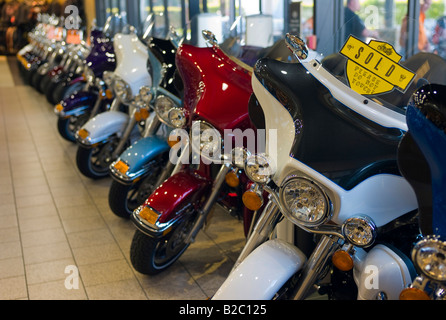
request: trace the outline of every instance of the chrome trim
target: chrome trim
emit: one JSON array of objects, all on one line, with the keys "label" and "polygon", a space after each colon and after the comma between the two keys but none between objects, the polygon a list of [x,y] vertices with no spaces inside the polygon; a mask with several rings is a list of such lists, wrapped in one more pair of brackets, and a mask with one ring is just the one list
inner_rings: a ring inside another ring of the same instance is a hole
[{"label": "chrome trim", "polygon": [[[309,178],[302,175],[292,174],[294,175],[290,175],[284,179],[279,189],[279,199],[283,209],[285,210],[284,215],[291,221],[297,225],[302,225],[306,227],[311,228],[317,227],[327,222],[331,218],[333,210],[332,209],[332,203],[326,192],[322,186],[317,183],[314,179]],[[287,184],[296,179],[302,179],[307,181],[312,184],[318,189],[320,190],[325,201],[326,205],[324,216],[320,221],[313,223],[309,223],[296,219],[292,213],[288,211],[284,205],[283,194],[284,189]]]},{"label": "chrome trim", "polygon": [[[133,183],[135,179],[139,178],[145,175],[156,161],[151,161],[143,165],[142,169],[138,170],[140,171],[134,172],[129,174],[130,168],[130,167],[128,163],[118,158],[118,159],[113,162],[109,167],[110,173],[112,177],[113,178],[119,182],[123,183],[128,185]],[[127,165],[129,166],[129,171],[125,174],[123,174],[113,166],[119,161],[123,162]]]},{"label": "chrome trim", "polygon": [[274,201],[269,201],[260,215],[253,229],[235,263],[232,270],[235,270],[245,258],[261,244],[269,238],[277,224],[282,215],[279,208]]},{"label": "chrome trim", "polygon": [[294,223],[293,220],[289,219],[289,216],[287,212],[283,207],[280,202],[279,197],[276,191],[272,189],[268,186],[264,186],[263,189],[271,195],[270,200],[275,202],[275,203],[279,208],[283,215],[297,226],[307,232],[316,234],[327,235],[331,235],[339,237],[340,239],[344,239],[341,228],[340,226],[332,224],[325,224],[315,227],[310,228],[303,225]]},{"label": "chrome trim", "polygon": [[149,236],[154,237],[159,237],[163,236],[163,233],[172,226],[183,218],[182,213],[190,208],[193,204],[188,204],[176,213],[177,218],[170,220],[165,223],[160,223],[157,221],[154,225],[150,223],[144,219],[139,216],[140,211],[145,207],[148,207],[156,213],[160,214],[158,211],[149,206],[142,205],[133,211],[131,217],[135,225],[140,231]]},{"label": "chrome trim", "polygon": [[[220,160],[224,160],[224,140],[219,131],[211,124],[206,121],[200,120],[198,120],[193,122],[192,126],[189,131],[189,138],[191,146],[192,153],[198,153],[201,159],[201,157],[202,157],[208,161],[213,162],[217,160],[220,161]],[[197,147],[194,143],[194,140],[192,136],[194,132],[194,125],[198,124],[201,129],[201,124],[204,124],[220,136],[220,158],[218,159],[214,158],[214,159],[206,157],[203,156],[200,148],[199,146],[197,151]]]},{"label": "chrome trim", "polygon": [[297,300],[301,300],[305,299],[309,292],[309,291],[313,286],[322,272],[329,259],[331,258],[333,254],[340,246],[338,242],[339,239],[336,237],[331,237],[324,235],[319,242],[309,258],[306,263],[302,271],[301,270],[301,275],[295,287],[294,287],[296,291],[292,294],[292,299]]},{"label": "chrome trim", "polygon": [[[355,246],[359,247],[366,248],[372,245],[375,241],[377,237],[377,228],[375,224],[371,218],[366,215],[354,215],[345,221],[342,226],[342,232],[344,236],[345,240],[347,240],[347,241]],[[352,240],[346,235],[346,228],[348,224],[355,220],[360,220],[365,224],[366,224],[369,229],[371,232],[371,238],[368,243],[364,244],[364,245],[356,243]]]},{"label": "chrome trim", "polygon": [[221,167],[219,172],[214,180],[211,193],[199,211],[199,216],[196,221],[194,225],[191,229],[189,233],[185,238],[184,242],[187,243],[194,242],[196,236],[203,225],[211,209],[217,200],[222,184],[225,182],[225,177],[231,168],[230,165],[223,164]]}]

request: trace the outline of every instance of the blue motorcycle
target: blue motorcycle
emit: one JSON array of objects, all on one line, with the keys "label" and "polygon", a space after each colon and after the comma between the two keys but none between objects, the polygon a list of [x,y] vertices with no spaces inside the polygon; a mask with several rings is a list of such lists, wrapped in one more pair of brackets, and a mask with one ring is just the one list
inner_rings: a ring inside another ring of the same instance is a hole
[{"label": "blue motorcycle", "polygon": [[110,165],[110,174],[113,179],[109,192],[109,205],[113,213],[120,217],[128,219],[134,210],[143,203],[156,187],[171,175],[174,169],[175,165],[169,161],[169,154],[171,149],[168,143],[168,137],[173,127],[164,113],[175,107],[180,107],[182,103],[181,97],[182,87],[182,80],[176,73],[175,57],[178,46],[181,40],[172,30],[171,39],[163,39],[152,37],[148,40],[149,52],[149,60],[147,66],[153,77],[153,84],[151,88],[145,87],[140,89],[145,92],[142,96],[151,96],[150,107],[155,110],[146,121],[145,131],[143,138],[134,143],[121,154],[118,159]]}]

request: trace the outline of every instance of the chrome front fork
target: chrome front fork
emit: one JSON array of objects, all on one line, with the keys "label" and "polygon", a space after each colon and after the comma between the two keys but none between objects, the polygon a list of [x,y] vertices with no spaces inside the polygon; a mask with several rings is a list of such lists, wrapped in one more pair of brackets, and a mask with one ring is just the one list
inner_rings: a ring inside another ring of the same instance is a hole
[{"label": "chrome front fork", "polygon": [[253,251],[261,244],[265,242],[269,238],[281,217],[281,213],[279,207],[272,201],[268,201],[268,202],[262,213],[260,215],[258,220],[255,224],[254,228],[250,234],[244,247],[233,267],[232,271]]},{"label": "chrome front fork", "polygon": [[305,299],[322,273],[328,261],[336,251],[340,248],[339,237],[333,236],[323,235],[321,239],[309,258],[304,266],[297,284],[294,288],[294,291],[292,295],[292,300],[301,300]]},{"label": "chrome front fork", "polygon": [[185,239],[185,243],[193,242],[197,234],[203,225],[212,207],[216,201],[220,190],[222,185],[225,181],[226,174],[230,171],[231,167],[230,165],[225,164],[221,166],[221,167],[219,172],[214,180],[212,190],[210,195],[199,212],[199,216],[195,224],[192,228],[190,232]]}]

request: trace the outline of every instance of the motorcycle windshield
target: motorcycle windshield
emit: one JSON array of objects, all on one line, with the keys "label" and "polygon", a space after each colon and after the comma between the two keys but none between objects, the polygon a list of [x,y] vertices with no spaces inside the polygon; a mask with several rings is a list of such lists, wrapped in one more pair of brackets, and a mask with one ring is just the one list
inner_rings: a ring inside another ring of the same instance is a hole
[{"label": "motorcycle windshield", "polygon": [[[255,79],[261,84],[262,89],[254,90],[255,94],[250,103],[250,114],[256,126],[267,129],[278,129],[277,135],[280,142],[266,141],[270,144],[275,144],[280,153],[281,148],[292,157],[320,173],[346,190],[351,189],[369,177],[379,173],[399,174],[397,164],[397,147],[407,128],[405,117],[405,107],[409,100],[414,83],[404,92],[395,90],[387,93],[372,95],[362,95],[352,90],[345,71],[347,58],[337,53],[320,61],[307,59],[299,63],[286,63],[270,59],[260,59],[254,69]],[[262,101],[262,90],[267,90],[292,119],[287,124],[273,114],[279,114],[278,110],[268,110],[268,105],[260,105],[257,100]],[[417,70],[425,60],[424,56],[415,58],[406,62],[411,64],[412,70]],[[263,113],[269,118],[266,122]],[[278,123],[273,124],[275,116]]]},{"label": "motorcycle windshield", "polygon": [[409,181],[416,192],[419,205],[420,229],[424,235],[435,234],[446,240],[446,171],[445,167],[446,157],[446,85],[429,84],[422,87],[414,93],[407,111],[407,121],[409,129],[410,137],[405,137],[405,149],[400,148],[400,165],[404,176]]},{"label": "motorcycle windshield", "polygon": [[[163,39],[153,37],[149,39],[148,44],[149,48],[159,62],[163,65],[165,69],[165,73],[162,80],[160,85],[167,90],[175,95],[180,96],[175,85],[175,80],[174,82],[176,67],[175,60],[176,52],[176,48],[171,40]],[[147,65],[150,73],[152,74],[151,70],[152,68],[150,60],[149,60]]]},{"label": "motorcycle windshield", "polygon": [[91,41],[92,45],[91,50],[89,54],[86,59],[86,63],[94,73],[96,77],[102,77],[103,71],[113,71],[116,67],[116,59],[112,39],[106,37],[104,33],[100,30],[96,29],[91,31]]},{"label": "motorcycle windshield", "polygon": [[191,125],[192,121],[203,120],[208,122],[221,132],[225,129],[249,126],[248,105],[249,98],[252,92],[251,77],[252,68],[240,61],[227,55],[217,46],[202,48],[183,43],[178,49],[176,57],[176,64],[184,85],[184,106],[190,115],[189,120]]},{"label": "motorcycle windshield", "polygon": [[116,14],[109,16],[106,21],[103,28],[103,32],[109,39],[113,39],[114,36],[119,33],[127,33],[129,32],[125,30],[128,28],[128,24],[127,19],[125,15]]}]

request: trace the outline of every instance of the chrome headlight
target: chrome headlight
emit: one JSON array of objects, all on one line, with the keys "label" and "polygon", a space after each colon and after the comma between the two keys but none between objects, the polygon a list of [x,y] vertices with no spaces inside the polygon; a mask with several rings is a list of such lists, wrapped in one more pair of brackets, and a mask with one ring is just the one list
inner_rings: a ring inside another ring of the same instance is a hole
[{"label": "chrome headlight", "polygon": [[171,125],[176,128],[184,128],[186,124],[187,120],[186,114],[182,108],[178,108],[174,107],[176,108],[171,108],[169,112],[168,113],[168,118]]},{"label": "chrome headlight", "polygon": [[158,96],[155,102],[155,110],[160,120],[164,123],[168,125],[170,125],[169,115],[169,111],[174,107],[175,107],[174,101],[168,97],[163,95],[159,95],[161,96]]},{"label": "chrome headlight", "polygon": [[351,243],[356,246],[361,247],[367,247],[373,244],[376,238],[377,232],[375,223],[367,216],[362,215],[356,216],[350,218],[345,221],[342,227],[342,231],[346,239]]},{"label": "chrome headlight", "polygon": [[141,95],[137,95],[133,101],[132,100],[132,104],[138,108],[145,108],[146,106],[146,104],[142,98]]},{"label": "chrome headlight", "polygon": [[305,178],[297,177],[289,177],[285,181],[280,190],[280,200],[283,207],[287,212],[289,219],[296,224],[301,224],[308,227],[315,227],[320,225],[328,219],[330,211],[330,202],[325,192],[317,185],[312,181]]},{"label": "chrome headlight", "polygon": [[246,160],[245,167],[244,165],[246,176],[247,174],[248,178],[254,182],[262,184],[268,183],[275,171],[275,168],[271,159],[267,155],[263,154],[254,154],[256,155],[249,156]]},{"label": "chrome headlight", "polygon": [[119,78],[116,78],[114,82],[114,90],[116,95],[123,103],[128,104],[131,100],[132,98],[132,94],[130,86],[123,80]]},{"label": "chrome headlight", "polygon": [[240,147],[237,147],[232,150],[232,164],[239,168],[240,169],[244,169],[247,159],[251,156],[251,152],[248,150],[244,148]]},{"label": "chrome headlight", "polygon": [[203,121],[197,121],[193,123],[191,133],[192,149],[193,147],[194,152],[199,152],[202,158],[213,161],[214,160],[220,160],[221,155],[222,139],[219,131],[215,129],[212,125]]},{"label": "chrome headlight", "polygon": [[440,240],[435,238],[427,238],[417,243],[414,248],[412,252],[412,259],[415,265],[424,275],[433,280],[442,282],[446,281],[446,242]]},{"label": "chrome headlight", "polygon": [[153,96],[152,93],[151,88],[146,86],[144,86],[140,88],[139,94],[141,98],[148,107],[151,101]]},{"label": "chrome headlight", "polygon": [[114,74],[113,72],[108,71],[104,71],[102,76],[103,80],[107,86],[109,88],[113,88]]}]

